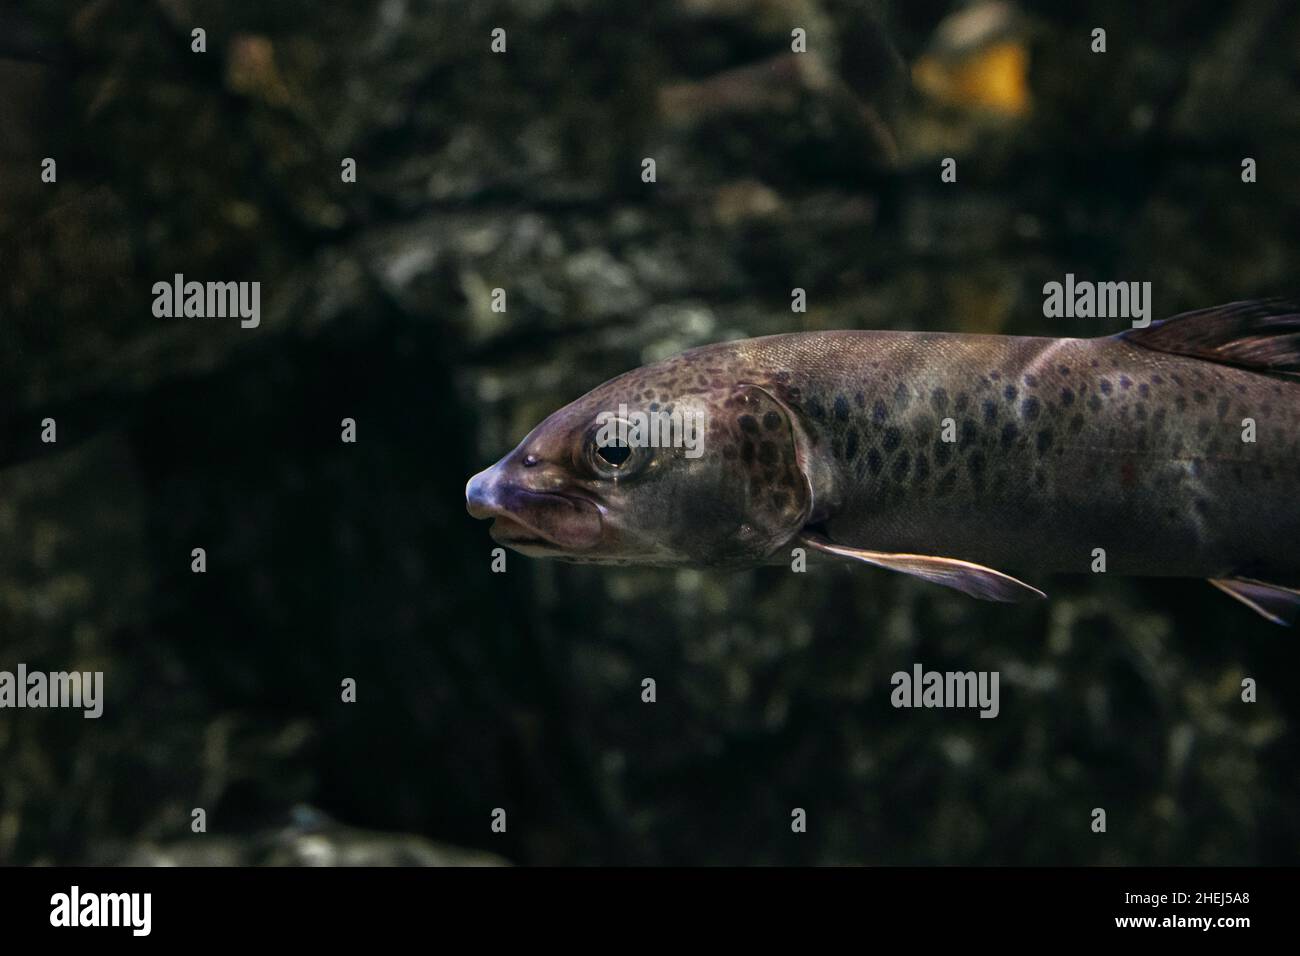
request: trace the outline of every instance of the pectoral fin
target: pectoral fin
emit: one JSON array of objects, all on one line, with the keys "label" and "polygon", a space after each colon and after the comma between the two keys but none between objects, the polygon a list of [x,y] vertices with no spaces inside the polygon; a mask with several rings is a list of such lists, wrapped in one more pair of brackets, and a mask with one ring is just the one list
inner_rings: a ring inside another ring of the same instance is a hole
[{"label": "pectoral fin", "polygon": [[1228,594],[1271,622],[1285,626],[1293,625],[1300,616],[1300,591],[1244,578],[1210,579],[1209,583]]},{"label": "pectoral fin", "polygon": [[879,552],[837,545],[820,536],[805,534],[800,539],[801,543],[823,553],[859,561],[911,575],[954,589],[981,600],[1014,602],[1047,597],[1043,592],[1015,578],[990,568],[959,559],[913,554]]}]

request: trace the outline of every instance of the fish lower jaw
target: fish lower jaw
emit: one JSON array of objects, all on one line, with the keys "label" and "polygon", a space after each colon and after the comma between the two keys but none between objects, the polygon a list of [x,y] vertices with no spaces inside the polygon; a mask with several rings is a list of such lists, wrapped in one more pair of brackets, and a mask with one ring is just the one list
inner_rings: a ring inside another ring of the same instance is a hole
[{"label": "fish lower jaw", "polygon": [[490,536],[498,543],[520,550],[529,549],[539,549],[561,550],[558,545],[542,537],[520,529],[520,526],[512,524],[507,529],[502,529],[495,523],[489,531]]},{"label": "fish lower jaw", "polygon": [[493,540],[529,557],[560,557],[572,554],[582,554],[539,534],[535,529],[514,520],[499,516],[494,521],[488,532]]}]

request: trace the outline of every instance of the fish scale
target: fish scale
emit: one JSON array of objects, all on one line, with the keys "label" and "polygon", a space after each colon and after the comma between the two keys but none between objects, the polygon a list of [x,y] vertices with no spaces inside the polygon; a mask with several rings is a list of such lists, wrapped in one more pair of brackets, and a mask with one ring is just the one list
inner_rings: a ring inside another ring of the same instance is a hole
[{"label": "fish scale", "polygon": [[[826,527],[835,540],[880,550],[943,554],[994,566],[1087,572],[1097,547],[1106,549],[1109,571],[1134,575],[1215,577],[1248,566],[1283,583],[1300,580],[1300,566],[1294,560],[1257,565],[1260,541],[1274,541],[1282,554],[1300,537],[1300,509],[1282,507],[1300,478],[1300,384],[1187,357],[1151,352],[1118,339],[1101,340],[872,332],[798,334],[756,341],[745,360],[760,368],[776,364],[788,369],[805,396],[795,404],[812,422],[837,463],[842,502]],[[1242,442],[1242,418],[1256,420],[1256,443]],[[954,442],[943,441],[943,420],[950,419]]]}]

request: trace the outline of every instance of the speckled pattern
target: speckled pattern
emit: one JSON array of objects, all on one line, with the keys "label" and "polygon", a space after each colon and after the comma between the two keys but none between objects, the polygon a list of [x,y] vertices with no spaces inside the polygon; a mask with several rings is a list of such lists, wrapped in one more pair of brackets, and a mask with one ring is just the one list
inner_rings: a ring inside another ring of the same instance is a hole
[{"label": "speckled pattern", "polygon": [[[1089,572],[1094,548],[1106,549],[1108,572],[1202,577],[1241,571],[1282,583],[1300,581],[1300,510],[1293,503],[1300,476],[1300,381],[1140,348],[1119,339],[1058,339],[940,334],[846,332],[776,337],[739,346],[751,363],[787,371],[788,393],[835,464],[837,507],[826,525],[835,541],[863,547],[958,557],[998,567]],[[1242,442],[1244,418],[1256,421],[1256,442]],[[956,441],[942,440],[946,418]]]}]

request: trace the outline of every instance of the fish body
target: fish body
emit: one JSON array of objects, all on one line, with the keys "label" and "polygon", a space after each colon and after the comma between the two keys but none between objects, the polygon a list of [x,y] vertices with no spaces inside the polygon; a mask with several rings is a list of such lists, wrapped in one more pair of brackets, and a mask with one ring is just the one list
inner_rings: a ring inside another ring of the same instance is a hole
[{"label": "fish body", "polygon": [[[1300,507],[1286,507],[1300,488],[1300,381],[1282,381],[1250,371],[1133,346],[1122,338],[1086,339],[880,332],[832,332],[779,336],[738,345],[739,364],[752,371],[786,369],[785,390],[795,390],[820,453],[833,465],[833,501],[823,524],[831,540],[874,550],[946,555],[991,566],[1048,572],[1089,572],[1095,547],[1105,549],[1108,573],[1215,578],[1249,569],[1255,577],[1300,583]],[[1254,442],[1243,442],[1244,420],[1255,421]]]},{"label": "fish body", "polygon": [[[798,546],[912,573],[988,599],[1008,600],[1041,593],[1004,573],[1090,572],[1211,579],[1268,617],[1290,617],[1300,577],[1300,320],[1294,308],[1276,303],[1235,303],[1103,339],[1049,338],[944,333],[851,331],[795,333],[706,346],[612,379],[547,419],[503,462],[472,479],[467,492],[471,513],[503,519],[500,539],[528,553],[602,562],[731,566],[786,561]],[[690,410],[706,420],[702,455],[688,460],[679,448],[632,449],[629,460],[612,466],[590,430],[594,415],[620,408],[655,415]]]}]

